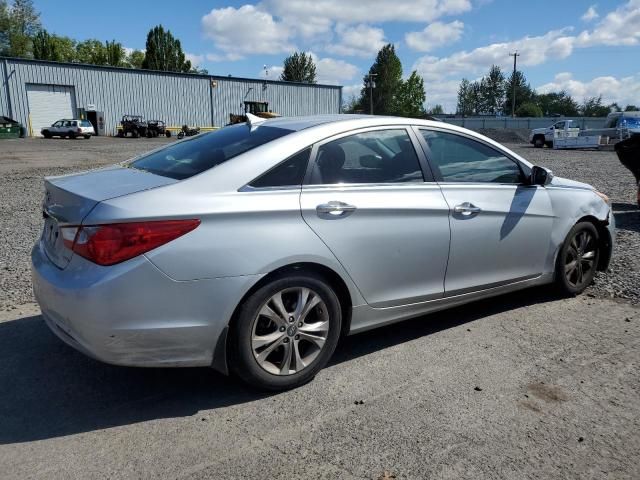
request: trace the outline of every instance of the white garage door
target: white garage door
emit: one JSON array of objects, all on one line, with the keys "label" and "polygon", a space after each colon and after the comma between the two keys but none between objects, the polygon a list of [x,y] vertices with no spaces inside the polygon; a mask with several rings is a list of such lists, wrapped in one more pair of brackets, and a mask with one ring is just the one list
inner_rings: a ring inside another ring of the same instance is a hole
[{"label": "white garage door", "polygon": [[73,118],[76,116],[74,88],[68,86],[29,84],[26,87],[32,130],[34,136],[39,136],[40,132],[43,127],[51,126],[55,121],[65,118]]}]

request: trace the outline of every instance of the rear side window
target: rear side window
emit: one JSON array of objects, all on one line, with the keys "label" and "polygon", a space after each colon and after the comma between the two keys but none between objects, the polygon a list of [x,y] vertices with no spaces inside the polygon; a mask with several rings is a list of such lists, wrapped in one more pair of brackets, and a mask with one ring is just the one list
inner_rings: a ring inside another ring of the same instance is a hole
[{"label": "rear side window", "polygon": [[85,120],[81,121],[81,126],[84,127],[91,127],[92,125],[89,121]]},{"label": "rear side window", "polygon": [[130,163],[130,167],[167,177],[182,180],[198,174],[212,168],[252,149],[289,134],[293,130],[266,126],[260,126],[252,130],[247,124],[240,124],[223,128],[218,131],[200,135],[175,143],[165,148],[152,153]]},{"label": "rear side window", "polygon": [[252,182],[251,181],[250,187],[259,188],[297,186],[302,184],[307,167],[311,151],[311,148],[307,148],[286,160]]},{"label": "rear side window", "polygon": [[420,130],[430,149],[430,159],[439,170],[444,182],[505,183],[521,184],[522,174],[518,165],[513,161],[500,152],[482,143],[460,135],[426,130]]},{"label": "rear side window", "polygon": [[319,147],[309,183],[313,185],[347,183],[390,183],[423,182],[424,180],[418,158],[408,133],[405,129],[391,129],[387,130],[378,130],[351,135],[324,144]]}]

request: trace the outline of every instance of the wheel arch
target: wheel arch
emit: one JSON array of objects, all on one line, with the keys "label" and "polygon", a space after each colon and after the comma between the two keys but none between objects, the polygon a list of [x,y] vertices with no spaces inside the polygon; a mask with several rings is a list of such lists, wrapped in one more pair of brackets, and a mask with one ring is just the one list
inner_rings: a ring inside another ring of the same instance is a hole
[{"label": "wheel arch", "polygon": [[608,221],[604,220],[600,220],[596,217],[592,215],[587,215],[580,218],[576,223],[587,222],[592,223],[598,232],[598,239],[600,254],[597,269],[599,271],[605,271],[608,267],[611,258],[613,241],[608,227]]},{"label": "wheel arch", "polygon": [[288,274],[305,272],[318,275],[325,279],[334,290],[339,299],[342,315],[341,336],[345,336],[350,331],[351,317],[353,302],[348,286],[342,277],[334,270],[322,264],[311,262],[298,262],[282,266],[270,272],[259,279],[243,296],[236,306],[227,325],[219,337],[214,352],[212,363],[214,369],[226,375],[229,371],[228,366],[229,351],[228,346],[229,337],[232,332],[239,313],[240,308],[246,299],[256,291],[274,279]]}]

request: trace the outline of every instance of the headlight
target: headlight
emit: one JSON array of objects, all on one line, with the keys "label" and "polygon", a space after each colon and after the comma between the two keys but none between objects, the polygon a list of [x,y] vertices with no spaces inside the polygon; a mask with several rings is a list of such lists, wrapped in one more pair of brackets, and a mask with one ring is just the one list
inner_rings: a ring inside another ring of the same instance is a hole
[{"label": "headlight", "polygon": [[596,190],[594,190],[594,193],[600,197],[607,205],[611,206],[611,201],[609,197],[605,194]]}]

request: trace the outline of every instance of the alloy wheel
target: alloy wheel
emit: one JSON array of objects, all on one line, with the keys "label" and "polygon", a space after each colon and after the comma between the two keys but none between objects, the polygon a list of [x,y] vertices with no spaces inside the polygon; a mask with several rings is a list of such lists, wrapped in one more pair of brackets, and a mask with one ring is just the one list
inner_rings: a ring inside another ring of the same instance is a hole
[{"label": "alloy wheel", "polygon": [[576,233],[571,240],[568,247],[565,260],[565,276],[568,283],[575,288],[581,288],[591,281],[594,272],[597,246],[595,237],[588,230],[583,230]]},{"label": "alloy wheel", "polygon": [[292,375],[310,366],[316,359],[323,349],[329,333],[330,322],[327,307],[317,292],[307,287],[294,287],[282,290],[270,297],[262,306],[253,320],[251,340],[254,358],[261,368],[274,375]]}]

